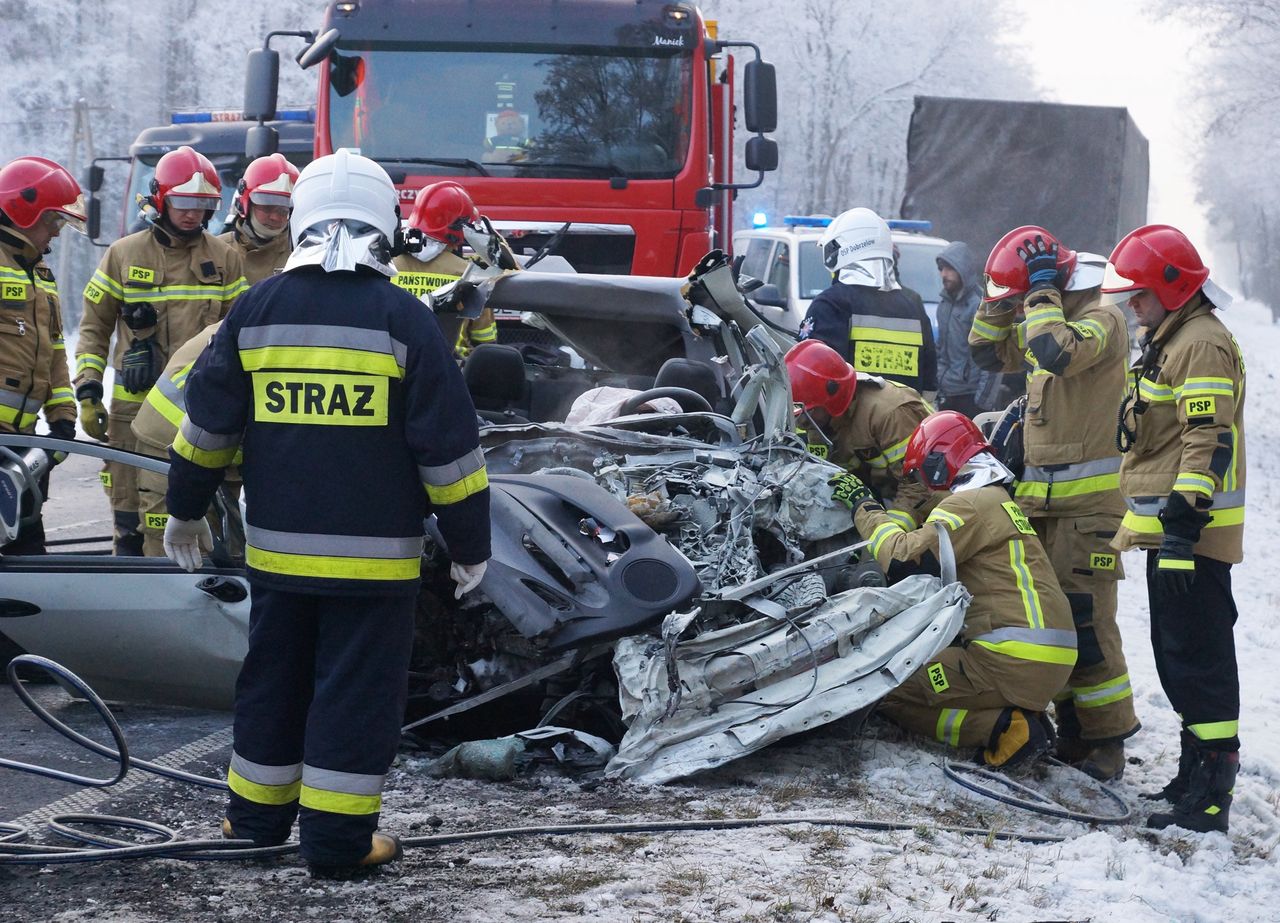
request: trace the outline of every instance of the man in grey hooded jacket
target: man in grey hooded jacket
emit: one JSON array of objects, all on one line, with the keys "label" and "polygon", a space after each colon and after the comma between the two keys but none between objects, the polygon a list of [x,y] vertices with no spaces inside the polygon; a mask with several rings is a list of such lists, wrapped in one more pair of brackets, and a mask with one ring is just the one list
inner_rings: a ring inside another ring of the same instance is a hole
[{"label": "man in grey hooded jacket", "polygon": [[938,407],[957,411],[971,417],[980,412],[977,395],[986,375],[973,361],[968,343],[969,331],[981,299],[982,264],[975,259],[968,245],[960,241],[953,241],[938,254],[936,261],[941,278],[942,291],[937,311]]}]

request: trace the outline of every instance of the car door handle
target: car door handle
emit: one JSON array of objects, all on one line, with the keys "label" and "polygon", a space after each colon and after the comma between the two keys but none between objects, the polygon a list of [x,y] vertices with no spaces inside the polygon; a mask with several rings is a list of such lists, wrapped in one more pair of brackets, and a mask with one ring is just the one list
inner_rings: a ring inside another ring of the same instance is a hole
[{"label": "car door handle", "polygon": [[0,598],[0,618],[15,618],[26,617],[38,614],[42,611],[39,606],[26,601],[8,598]]},{"label": "car door handle", "polygon": [[237,603],[243,601],[248,595],[248,590],[244,585],[235,579],[217,576],[211,576],[201,580],[196,584],[196,588],[219,601],[227,603]]}]

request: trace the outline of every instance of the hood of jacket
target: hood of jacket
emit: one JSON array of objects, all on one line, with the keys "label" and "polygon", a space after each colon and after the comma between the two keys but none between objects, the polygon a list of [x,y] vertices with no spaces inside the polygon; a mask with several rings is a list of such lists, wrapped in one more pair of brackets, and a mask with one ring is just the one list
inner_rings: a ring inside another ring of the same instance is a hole
[{"label": "hood of jacket", "polygon": [[980,286],[982,266],[976,259],[967,243],[960,241],[953,241],[941,250],[936,258],[938,262],[946,264],[956,271],[960,277],[962,284],[961,292],[953,297],[942,291],[942,297],[957,301],[963,301],[965,293]]}]

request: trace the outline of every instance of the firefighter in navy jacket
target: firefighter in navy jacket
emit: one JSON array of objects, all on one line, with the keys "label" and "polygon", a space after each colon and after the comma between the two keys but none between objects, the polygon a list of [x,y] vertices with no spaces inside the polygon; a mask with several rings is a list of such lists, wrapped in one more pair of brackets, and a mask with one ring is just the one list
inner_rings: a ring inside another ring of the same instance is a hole
[{"label": "firefighter in navy jacket", "polygon": [[401,846],[393,836],[376,832],[383,778],[396,752],[405,699],[425,515],[435,513],[451,559],[459,595],[479,584],[489,552],[489,491],[473,406],[437,323],[413,296],[390,283],[389,244],[397,229],[396,190],[375,162],[343,150],[315,161],[302,172],[294,189],[295,250],[283,273],[253,286],[195,364],[186,384],[186,414],[172,448],[165,552],[189,570],[198,564],[207,526],[202,517],[227,465],[239,449],[246,504],[246,556],[252,593],[250,648],[237,684],[234,751],[228,777],[231,794],[223,835],[267,844],[284,842],[298,815],[301,854],[318,877],[342,877],[398,858]]}]

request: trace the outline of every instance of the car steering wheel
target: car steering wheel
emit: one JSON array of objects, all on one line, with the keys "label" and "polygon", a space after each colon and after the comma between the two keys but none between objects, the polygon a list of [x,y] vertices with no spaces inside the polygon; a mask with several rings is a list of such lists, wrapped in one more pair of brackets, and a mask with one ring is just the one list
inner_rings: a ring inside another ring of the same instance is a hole
[{"label": "car steering wheel", "polygon": [[629,398],[622,404],[619,410],[620,416],[636,413],[641,406],[656,398],[669,398],[678,402],[683,412],[711,412],[713,409],[709,401],[702,395],[690,389],[671,386],[651,388]]}]

